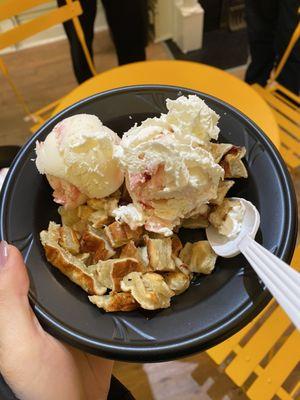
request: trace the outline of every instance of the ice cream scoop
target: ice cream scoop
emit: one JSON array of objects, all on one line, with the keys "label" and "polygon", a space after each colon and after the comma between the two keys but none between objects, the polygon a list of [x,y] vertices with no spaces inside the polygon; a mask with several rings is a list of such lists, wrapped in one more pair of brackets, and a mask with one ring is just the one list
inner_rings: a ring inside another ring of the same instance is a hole
[{"label": "ice cream scoop", "polygon": [[44,142],[37,142],[36,147],[36,165],[40,173],[45,174],[54,190],[54,195],[55,201],[68,207],[72,208],[84,203],[87,198],[102,198],[109,195],[118,189],[123,181],[123,174],[119,166],[119,162],[114,155],[114,149],[119,140],[117,134],[103,125],[99,118],[93,115],[85,114],[79,114],[65,119],[58,123],[48,135]]},{"label": "ice cream scoop", "polygon": [[[216,198],[219,183],[224,174],[223,168],[215,162],[214,158],[205,145],[212,137],[216,138],[219,130],[215,125],[218,118],[214,116],[214,112],[207,107],[203,101],[194,96],[187,98],[180,98],[175,101],[167,101],[169,112],[159,118],[148,119],[139,126],[135,126],[125,133],[116,153],[125,174],[126,186],[136,208],[142,207],[145,214],[145,225],[146,229],[166,235],[172,234],[172,228],[179,224],[182,218],[187,218],[200,213],[204,206],[212,199]],[[201,114],[205,108],[205,120],[211,118],[211,123],[201,125]],[[122,214],[133,218],[135,214],[127,212],[123,209]],[[118,218],[122,219],[121,212]],[[139,222],[133,220],[132,224]]]}]

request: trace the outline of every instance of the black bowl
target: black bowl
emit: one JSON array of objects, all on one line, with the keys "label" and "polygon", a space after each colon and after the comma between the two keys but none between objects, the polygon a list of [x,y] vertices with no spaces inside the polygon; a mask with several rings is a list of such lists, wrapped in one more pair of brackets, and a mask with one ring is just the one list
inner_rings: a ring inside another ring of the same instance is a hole
[{"label": "black bowl", "polygon": [[[178,87],[149,85],[128,87],[107,91],[83,100],[63,111],[47,122],[24,146],[13,163],[3,188],[1,203],[1,237],[16,245],[23,253],[31,279],[30,298],[34,311],[46,329],[59,338],[88,352],[115,359],[131,361],[156,361],[172,359],[204,350],[222,341],[242,328],[264,308],[272,297],[242,255],[229,259],[218,258],[216,269],[211,275],[197,277],[186,292],[174,298],[170,308],[156,312],[104,313],[89,302],[85,293],[46,261],[39,239],[39,232],[48,226],[49,220],[58,220],[57,207],[52,200],[50,188],[44,177],[37,172],[34,162],[35,156],[34,149],[36,139],[43,140],[59,120],[78,113],[94,113],[109,127],[121,135],[135,123],[139,123],[147,117],[157,116],[166,110],[165,101],[168,97],[174,99],[181,95],[196,94],[221,116],[219,124],[221,131],[219,140],[245,146],[247,150],[246,163],[250,178],[237,181],[230,194],[248,199],[255,204],[261,215],[261,224],[257,239],[262,245],[287,262],[291,259],[295,244],[297,223],[295,195],[288,171],[279,153],[261,130],[243,114],[229,105],[208,95]],[[204,238],[204,230],[182,230],[179,235],[183,241],[193,241]]]},{"label": "black bowl", "polygon": [[11,164],[17,153],[19,152],[20,148],[19,146],[13,145],[9,145],[7,146],[0,146],[0,169],[2,168],[9,167]]}]

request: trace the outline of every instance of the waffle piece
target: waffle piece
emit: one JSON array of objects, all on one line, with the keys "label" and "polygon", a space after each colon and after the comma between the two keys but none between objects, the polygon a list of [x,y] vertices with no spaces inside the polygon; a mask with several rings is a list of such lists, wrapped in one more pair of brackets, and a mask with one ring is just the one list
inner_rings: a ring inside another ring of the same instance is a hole
[{"label": "waffle piece", "polygon": [[[111,220],[110,216],[109,216],[107,211],[105,208],[96,210],[88,205],[82,205],[78,207],[78,215],[81,220],[92,225],[93,227],[97,229],[99,228],[103,228],[105,224],[107,224],[112,221]],[[90,203],[93,200],[89,200]]]},{"label": "waffle piece", "polygon": [[81,242],[81,251],[86,252],[93,253],[93,263],[97,263],[100,260],[106,260],[114,256],[116,253],[110,244],[103,230],[96,230],[91,226],[87,226],[86,230],[83,232]]},{"label": "waffle piece", "polygon": [[177,295],[181,294],[182,293],[186,290],[188,289],[190,282],[189,276],[182,272],[178,270],[170,272],[168,272],[164,273],[163,276],[167,284],[172,291]]},{"label": "waffle piece", "polygon": [[182,248],[183,247],[181,242],[179,238],[175,233],[171,238],[172,248],[172,255],[174,256],[178,256],[180,251]]},{"label": "waffle piece", "polygon": [[86,204],[95,211],[89,216],[89,221],[94,228],[101,228],[113,221],[112,214],[113,210],[118,207],[118,197],[108,197],[101,199],[89,199]]},{"label": "waffle piece", "polygon": [[136,241],[140,238],[143,232],[143,228],[139,227],[135,230],[131,230],[129,226],[126,224],[122,224],[116,221],[115,222],[109,225],[104,229],[105,233],[109,240],[111,245],[113,248],[117,248],[122,246],[132,240]]},{"label": "waffle piece", "polygon": [[87,221],[91,223],[93,227],[97,229],[102,228],[107,224],[111,223],[112,219],[104,210],[96,210],[98,211],[94,211],[89,217]]},{"label": "waffle piece", "polygon": [[210,201],[211,204],[218,205],[222,204],[222,201],[223,203],[225,197],[230,189],[234,184],[234,181],[230,180],[220,181],[217,191],[217,198]]},{"label": "waffle piece", "polygon": [[100,261],[97,266],[96,276],[101,284],[112,290],[116,292],[120,292],[121,288],[120,283],[125,276],[132,272],[142,272],[142,267],[136,259],[132,258],[120,258],[104,261]]},{"label": "waffle piece", "polygon": [[76,255],[76,259],[77,258],[81,261],[87,266],[89,266],[91,264],[92,260],[90,253],[84,253]]},{"label": "waffle piece", "polygon": [[74,255],[78,255],[80,251],[80,243],[78,239],[77,235],[73,229],[71,227],[67,226],[64,226],[60,227],[60,238],[58,242],[60,246]]},{"label": "waffle piece", "polygon": [[112,292],[107,295],[103,295],[101,296],[97,295],[89,296],[89,300],[99,308],[100,308],[107,312],[112,312],[123,311],[128,312],[136,309],[140,306],[134,299],[130,293],[126,293],[120,292],[121,293]]},{"label": "waffle piece", "polygon": [[201,273],[206,274],[210,274],[214,269],[217,257],[210,245],[208,241],[200,241],[193,243],[186,243],[184,247],[180,253],[180,258],[188,267],[191,272]]},{"label": "waffle piece", "polygon": [[149,263],[149,259],[148,255],[147,248],[146,246],[140,247],[136,247],[133,240],[129,242],[121,248],[120,258],[126,258],[128,257],[136,259],[140,264],[142,267],[142,272],[146,272],[150,270]]},{"label": "waffle piece", "polygon": [[225,172],[224,178],[247,178],[248,176],[247,170],[243,163],[241,159],[245,156],[246,152],[246,151],[245,147],[232,146],[230,150],[224,157],[221,161],[220,164],[223,168]]},{"label": "waffle piece", "polygon": [[153,310],[162,308],[166,308],[170,306],[170,301],[171,297],[175,294],[168,286],[164,280],[162,276],[156,273],[148,273],[144,274],[137,272],[132,272],[123,278],[121,282],[121,289],[125,292],[130,292],[134,299],[140,304],[142,308],[149,310]]},{"label": "waffle piece", "polygon": [[77,214],[80,219],[86,221],[88,221],[90,216],[94,211],[92,208],[85,204],[86,205],[82,205],[77,208]]},{"label": "waffle piece", "polygon": [[61,206],[58,209],[58,213],[59,213],[61,217],[62,225],[71,227],[75,224],[80,221],[80,219],[78,215],[78,210],[77,208],[73,209],[66,209],[65,207]]},{"label": "waffle piece", "polygon": [[60,235],[60,225],[50,222],[48,230],[43,230],[40,234],[41,241],[45,251],[46,258],[52,265],[58,269],[72,281],[78,285],[88,293],[102,295],[108,290],[100,284],[92,273],[89,272],[84,262],[63,248],[59,245]]},{"label": "waffle piece", "polygon": [[146,243],[150,266],[153,271],[175,271],[175,263],[172,254],[172,240],[169,236],[169,238],[158,239],[154,239],[146,238]]},{"label": "waffle piece", "polygon": [[225,155],[231,150],[233,146],[232,144],[224,143],[210,143],[210,151],[212,154],[216,163],[219,163],[223,157]]},{"label": "waffle piece", "polygon": [[202,209],[201,213],[192,216],[188,218],[183,219],[181,223],[182,227],[190,229],[205,228],[209,226],[208,218],[209,212],[209,205],[205,205],[201,207]]},{"label": "waffle piece", "polygon": [[176,269],[188,276],[190,280],[192,277],[192,273],[189,269],[188,265],[183,262],[179,257],[174,257],[174,261],[175,263]]},{"label": "waffle piece", "polygon": [[105,212],[108,216],[112,216],[112,211],[116,208],[118,207],[118,197],[112,197],[113,195],[112,196],[101,199],[90,199],[87,201],[87,205],[93,209],[97,211],[101,210]]}]

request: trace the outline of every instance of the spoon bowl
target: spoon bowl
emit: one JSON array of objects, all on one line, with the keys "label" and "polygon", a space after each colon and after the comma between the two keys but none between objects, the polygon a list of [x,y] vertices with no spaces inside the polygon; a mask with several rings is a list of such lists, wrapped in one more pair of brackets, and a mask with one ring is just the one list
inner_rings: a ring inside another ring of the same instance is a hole
[{"label": "spoon bowl", "polygon": [[243,220],[241,229],[237,236],[231,239],[219,233],[218,230],[211,225],[206,229],[207,238],[216,254],[225,258],[233,257],[237,255],[241,252],[239,248],[239,244],[243,238],[247,235],[254,239],[258,230],[260,223],[260,216],[258,211],[254,205],[250,202],[242,198],[232,197],[231,200],[237,200],[241,201],[245,208],[245,212]]}]

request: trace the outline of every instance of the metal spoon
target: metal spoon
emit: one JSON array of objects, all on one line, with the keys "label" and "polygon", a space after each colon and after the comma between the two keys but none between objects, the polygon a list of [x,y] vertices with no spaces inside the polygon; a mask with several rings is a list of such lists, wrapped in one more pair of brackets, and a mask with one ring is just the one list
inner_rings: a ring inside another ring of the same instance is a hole
[{"label": "metal spoon", "polygon": [[258,211],[253,204],[246,200],[241,198],[231,198],[235,200],[239,200],[245,205],[245,212],[241,230],[235,238],[230,239],[220,234],[214,227],[210,226],[206,229],[207,238],[216,254],[228,258],[236,255],[242,253],[248,261],[274,297],[288,315],[296,327],[300,330],[300,274],[269,251],[256,242],[254,239],[260,224],[260,216]]}]

